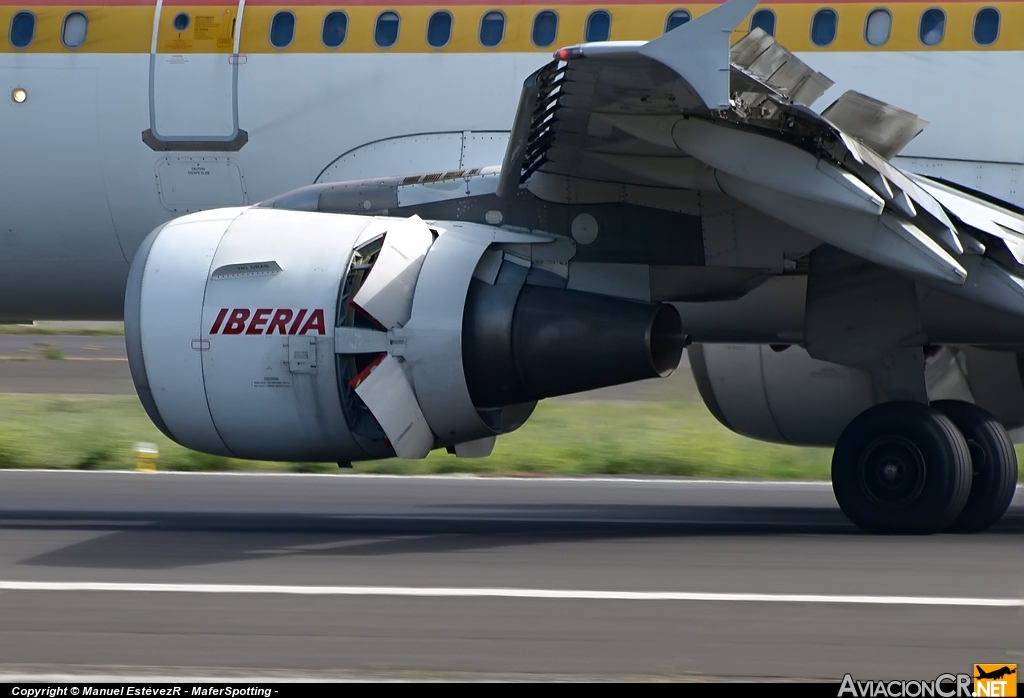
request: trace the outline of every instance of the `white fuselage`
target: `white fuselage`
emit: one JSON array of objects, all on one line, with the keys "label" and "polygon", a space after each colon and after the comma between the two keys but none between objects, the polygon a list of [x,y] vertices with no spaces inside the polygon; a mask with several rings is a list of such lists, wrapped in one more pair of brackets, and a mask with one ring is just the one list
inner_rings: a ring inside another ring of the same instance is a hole
[{"label": "white fuselage", "polygon": [[[141,241],[155,227],[190,210],[253,203],[309,183],[499,164],[524,78],[551,58],[546,50],[529,53],[374,54],[251,54],[237,72],[237,125],[248,134],[248,142],[236,152],[154,151],[140,136],[151,125],[151,56],[147,54],[0,53],[0,83],[27,89],[28,99],[20,105],[5,97],[0,117],[0,320],[119,318],[128,266]],[[1024,70],[1024,55],[1018,52],[923,52],[814,52],[800,57],[837,83],[819,102],[819,108],[850,88],[918,113],[932,124],[903,152],[905,166],[964,183],[1021,206],[1024,196],[1015,181],[1024,158],[1024,143],[1015,134],[1024,96],[1011,85]],[[202,110],[210,97],[199,90],[167,99],[185,100],[189,109]]]}]

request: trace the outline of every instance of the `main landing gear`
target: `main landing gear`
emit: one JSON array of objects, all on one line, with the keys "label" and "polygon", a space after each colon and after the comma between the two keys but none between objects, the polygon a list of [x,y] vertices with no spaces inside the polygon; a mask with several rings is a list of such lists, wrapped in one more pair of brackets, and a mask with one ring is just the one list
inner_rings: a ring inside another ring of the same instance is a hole
[{"label": "main landing gear", "polygon": [[979,532],[994,524],[1008,508],[1016,487],[1017,463],[1013,445],[1004,428],[986,411],[970,403],[958,401],[938,401],[929,406],[913,402],[887,402],[868,409],[850,423],[837,441],[832,463],[833,490],[840,507],[854,524],[871,533],[930,533],[942,531]]}]

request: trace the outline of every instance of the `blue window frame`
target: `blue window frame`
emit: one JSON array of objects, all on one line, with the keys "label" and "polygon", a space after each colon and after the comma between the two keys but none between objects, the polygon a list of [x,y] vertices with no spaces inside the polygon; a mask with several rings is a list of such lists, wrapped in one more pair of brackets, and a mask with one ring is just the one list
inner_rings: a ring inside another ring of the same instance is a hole
[{"label": "blue window frame", "polygon": [[750,23],[750,30],[757,28],[761,29],[770,36],[774,36],[776,25],[776,17],[774,11],[763,9],[754,13]]},{"label": "blue window frame", "polygon": [[429,46],[433,48],[442,48],[448,44],[452,36],[453,18],[449,12],[445,11],[437,11],[432,14],[428,20],[426,39]]},{"label": "blue window frame", "polygon": [[596,10],[590,14],[587,18],[585,26],[585,41],[590,42],[607,41],[610,36],[611,15],[605,10]]},{"label": "blue window frame", "polygon": [[70,49],[77,49],[86,42],[88,27],[88,19],[84,12],[78,11],[74,11],[67,14],[63,21],[61,33],[61,39],[64,46]]},{"label": "blue window frame", "polygon": [[822,47],[830,45],[835,39],[837,31],[838,18],[837,13],[833,10],[828,8],[819,10],[813,15],[811,25],[811,41],[817,46]]},{"label": "blue window frame", "polygon": [[328,48],[337,48],[342,45],[347,37],[348,17],[344,12],[338,11],[332,11],[325,16],[322,27],[321,39],[324,45]]},{"label": "blue window frame", "polygon": [[379,14],[375,24],[374,39],[377,46],[383,48],[389,48],[395,44],[399,35],[400,23],[400,17],[395,11],[386,11]]},{"label": "blue window frame", "polygon": [[946,16],[943,10],[936,8],[931,8],[924,11],[921,16],[919,27],[919,38],[922,43],[927,46],[933,46],[938,44],[943,41],[946,21]]},{"label": "blue window frame", "polygon": [[270,29],[270,42],[272,46],[279,49],[283,49],[289,46],[294,39],[295,29],[295,15],[287,11],[280,11],[273,16]]},{"label": "blue window frame", "polygon": [[33,42],[36,21],[33,13],[26,11],[20,11],[13,16],[10,23],[9,34],[9,40],[11,45],[15,48],[22,49],[27,47]]},{"label": "blue window frame", "polygon": [[505,21],[505,16],[501,11],[493,10],[484,14],[481,20],[479,31],[479,40],[482,45],[489,48],[495,47],[500,44],[504,37]]},{"label": "blue window frame", "polygon": [[871,11],[866,17],[864,34],[866,42],[872,46],[883,46],[889,39],[891,34],[892,20],[892,14],[886,9],[882,8],[878,8]]},{"label": "blue window frame", "polygon": [[994,8],[983,8],[977,12],[974,20],[973,33],[973,37],[976,43],[983,46],[987,46],[993,44],[998,39],[1000,24],[1000,14],[998,10]]},{"label": "blue window frame", "polygon": [[681,9],[670,12],[666,19],[665,32],[670,31],[680,26],[689,22],[692,18],[690,13],[687,10]]},{"label": "blue window frame", "polygon": [[542,10],[535,15],[532,28],[531,37],[535,46],[542,47],[548,47],[555,41],[558,29],[558,16],[553,10]]}]

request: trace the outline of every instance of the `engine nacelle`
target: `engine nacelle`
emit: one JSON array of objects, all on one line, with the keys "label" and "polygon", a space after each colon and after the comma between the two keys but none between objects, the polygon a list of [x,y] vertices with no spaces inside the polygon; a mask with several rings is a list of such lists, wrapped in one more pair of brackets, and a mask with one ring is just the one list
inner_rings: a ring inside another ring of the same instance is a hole
[{"label": "engine nacelle", "polygon": [[767,345],[694,344],[688,350],[691,368],[701,396],[712,414],[724,425],[737,433],[764,441],[812,446],[832,446],[847,425],[862,411],[884,400],[865,371],[813,359],[800,346],[790,346],[778,351]]},{"label": "engine nacelle", "polygon": [[252,459],[346,461],[393,456],[422,457],[433,448],[449,446],[459,455],[487,455],[496,436],[521,426],[541,398],[671,373],[679,361],[684,341],[677,312],[671,306],[644,304],[565,289],[565,279],[547,270],[531,269],[530,246],[549,243],[551,237],[474,224],[276,210],[257,207],[211,211],[185,216],[155,230],[142,245],[130,271],[125,310],[126,341],[131,371],[141,401],[155,424],[169,437],[195,450]]}]

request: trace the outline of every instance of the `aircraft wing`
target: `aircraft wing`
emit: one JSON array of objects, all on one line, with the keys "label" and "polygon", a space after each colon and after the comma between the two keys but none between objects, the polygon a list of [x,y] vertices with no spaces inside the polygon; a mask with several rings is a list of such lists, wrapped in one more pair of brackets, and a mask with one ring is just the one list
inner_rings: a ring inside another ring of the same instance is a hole
[{"label": "aircraft wing", "polygon": [[648,186],[721,193],[840,249],[966,299],[1024,316],[1024,217],[1017,211],[950,185],[906,172],[889,161],[928,124],[918,116],[851,90],[820,113],[809,108],[833,83],[757,28],[730,46],[731,33],[753,8],[757,0],[734,0],[649,42],[603,42],[568,47],[526,80],[498,183],[498,196],[511,196],[522,186],[544,199],[544,192],[571,190],[574,182]]}]

